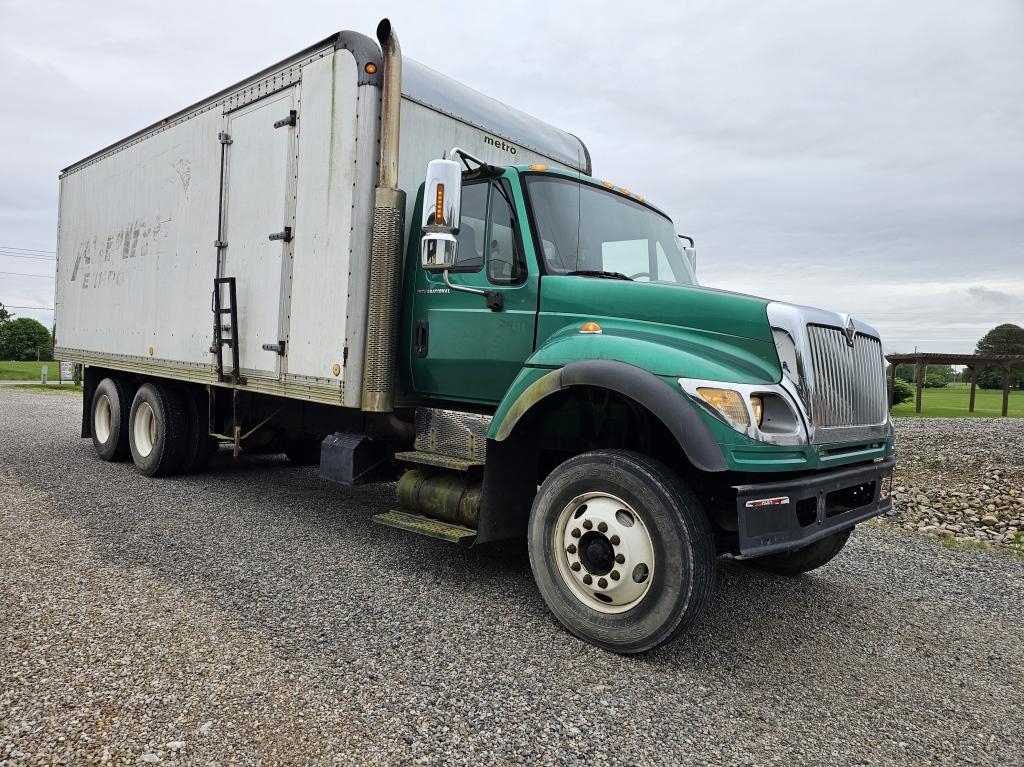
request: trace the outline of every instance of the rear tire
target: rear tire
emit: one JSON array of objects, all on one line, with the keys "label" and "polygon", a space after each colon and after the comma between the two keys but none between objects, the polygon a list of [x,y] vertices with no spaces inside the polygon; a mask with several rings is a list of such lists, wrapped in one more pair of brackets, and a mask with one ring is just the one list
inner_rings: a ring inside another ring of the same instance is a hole
[{"label": "rear tire", "polygon": [[172,385],[160,382],[143,384],[136,394],[132,404],[128,430],[132,457],[138,471],[147,476],[165,476],[175,473],[181,468],[188,432],[185,406],[177,389]]},{"label": "rear tire", "polygon": [[209,435],[203,396],[205,390],[197,386],[188,386],[181,392],[186,412],[187,434],[181,467],[181,473],[198,473],[206,469],[213,455],[217,451],[219,444],[216,438]]},{"label": "rear tire", "polygon": [[130,414],[131,396],[129,388],[118,378],[104,378],[95,389],[90,407],[92,441],[97,454],[103,461],[112,461],[123,460],[129,456],[129,448],[128,427]]},{"label": "rear tire", "polygon": [[530,562],[540,593],[555,616],[571,633],[606,650],[626,654],[644,652],[671,640],[690,627],[710,601],[715,576],[716,556],[711,528],[701,504],[681,479],[662,463],[643,454],[622,450],[599,450],[573,457],[556,468],[540,487],[531,512],[528,537]]},{"label": "rear tire", "polygon": [[851,535],[853,527],[817,541],[793,551],[773,554],[741,561],[753,567],[782,575],[796,576],[820,567],[838,555]]}]

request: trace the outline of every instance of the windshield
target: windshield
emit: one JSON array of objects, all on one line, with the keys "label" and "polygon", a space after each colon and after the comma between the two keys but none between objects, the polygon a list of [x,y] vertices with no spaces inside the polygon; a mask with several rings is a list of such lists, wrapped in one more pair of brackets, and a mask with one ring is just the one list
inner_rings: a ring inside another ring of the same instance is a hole
[{"label": "windshield", "polygon": [[639,202],[601,188],[560,176],[535,174],[524,177],[536,229],[536,239],[548,274],[580,274],[594,276],[624,276],[637,281],[692,285],[696,280],[689,261],[683,252],[670,220]]}]

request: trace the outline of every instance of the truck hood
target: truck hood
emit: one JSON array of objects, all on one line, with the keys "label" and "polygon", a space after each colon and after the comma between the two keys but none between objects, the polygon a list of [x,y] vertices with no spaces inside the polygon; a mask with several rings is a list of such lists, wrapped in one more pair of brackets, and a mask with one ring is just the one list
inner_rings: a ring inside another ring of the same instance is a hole
[{"label": "truck hood", "polygon": [[[549,275],[542,277],[536,351],[527,364],[554,368],[579,359],[615,359],[642,367],[657,374],[739,382],[776,383],[782,375],[767,315],[768,299],[695,286],[664,285],[594,278]],[[579,326],[590,319],[601,324],[602,334],[580,335]]]}]

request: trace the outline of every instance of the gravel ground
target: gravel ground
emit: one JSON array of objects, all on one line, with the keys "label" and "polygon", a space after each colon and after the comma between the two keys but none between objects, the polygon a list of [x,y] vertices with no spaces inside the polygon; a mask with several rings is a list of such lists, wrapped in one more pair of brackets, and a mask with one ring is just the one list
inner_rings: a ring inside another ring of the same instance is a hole
[{"label": "gravel ground", "polygon": [[893,512],[880,520],[882,526],[894,526],[959,543],[976,542],[1024,555],[1024,419],[929,419],[907,418],[897,420],[899,461],[894,479]]},{"label": "gravel ground", "polygon": [[571,637],[554,624],[532,582],[525,553],[486,554],[379,528],[368,518],[389,506],[388,489],[344,490],[277,459],[218,460],[215,472],[199,476],[149,481],[127,465],[96,461],[89,442],[77,438],[78,400],[0,389],[0,765],[65,764],[627,764],[1024,764],[1020,735],[1024,726],[1024,563],[1007,555],[946,550],[932,539],[896,530],[861,528],[835,562],[798,580],[775,577],[722,561],[712,607],[687,637],[637,659],[606,654]]}]

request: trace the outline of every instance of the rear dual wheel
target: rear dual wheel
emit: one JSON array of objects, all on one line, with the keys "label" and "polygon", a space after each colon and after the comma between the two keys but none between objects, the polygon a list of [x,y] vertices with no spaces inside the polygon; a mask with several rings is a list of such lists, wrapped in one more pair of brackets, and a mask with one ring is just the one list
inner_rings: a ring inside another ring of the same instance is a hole
[{"label": "rear dual wheel", "polygon": [[112,461],[121,460],[129,456],[129,447],[128,427],[130,414],[132,392],[124,382],[115,378],[105,378],[97,385],[92,398],[90,413],[92,441],[97,454],[103,461]]},{"label": "rear dual wheel", "polygon": [[167,383],[144,383],[136,392],[131,408],[128,431],[131,454],[136,467],[140,472],[148,476],[166,476],[180,470],[184,458],[188,432],[186,405],[178,389]]},{"label": "rear dual wheel", "polygon": [[195,472],[203,470],[218,447],[217,440],[208,433],[201,387],[181,386],[162,381],[143,384],[136,390],[128,377],[109,377],[102,380],[96,387],[90,409],[92,439],[97,455],[104,461],[122,460],[130,455],[139,471],[148,476],[164,476],[180,472]]},{"label": "rear dual wheel", "polygon": [[660,462],[645,455],[623,450],[600,450],[574,457],[559,466],[544,482],[537,494],[529,522],[529,549],[531,565],[538,587],[549,608],[566,628],[580,638],[611,651],[628,654],[646,651],[673,639],[693,624],[710,600],[716,568],[716,555],[711,529],[700,502],[678,476]]}]

